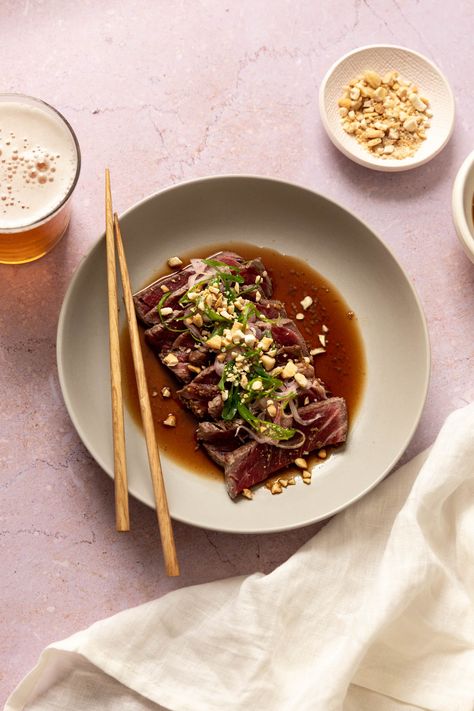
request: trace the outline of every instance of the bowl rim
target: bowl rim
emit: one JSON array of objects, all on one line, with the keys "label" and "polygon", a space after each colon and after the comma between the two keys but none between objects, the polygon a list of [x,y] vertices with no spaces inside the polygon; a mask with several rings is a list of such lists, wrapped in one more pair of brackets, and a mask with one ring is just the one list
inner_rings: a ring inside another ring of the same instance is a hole
[{"label": "bowl rim", "polygon": [[[138,200],[120,214],[121,219],[163,194],[194,184],[224,180],[244,179],[259,180],[280,184],[319,196],[343,211],[364,226],[384,248],[403,274],[416,306],[420,318],[425,349],[425,363],[423,393],[411,426],[400,449],[379,473],[375,480],[348,501],[335,508],[330,517],[351,506],[370,492],[391,472],[408,447],[420,422],[426,404],[431,376],[431,345],[427,321],[420,298],[405,269],[386,242],[359,216],[336,200],[329,197],[308,186],[282,178],[250,173],[231,173],[229,174],[212,174],[169,184]],[[66,409],[73,425],[83,444],[98,465],[113,481],[113,467],[94,451],[93,447],[77,416],[69,396],[64,365],[64,334],[66,318],[78,278],[86,266],[88,261],[99,248],[106,236],[103,231],[89,248],[78,264],[72,276],[62,302],[56,334],[56,362],[61,392]],[[248,534],[275,533],[302,528],[322,520],[328,520],[327,516],[302,520],[295,524],[264,528],[256,527],[247,527],[239,530],[215,525],[203,524],[195,520],[172,513],[172,519],[193,526],[227,533]],[[129,483],[129,494],[148,507],[150,503]]]},{"label": "bowl rim", "polygon": [[[455,104],[454,95],[446,77],[437,65],[420,52],[400,45],[379,43],[361,46],[349,51],[333,63],[328,69],[321,82],[319,92],[319,108],[321,120],[328,136],[332,143],[348,158],[362,166],[381,172],[401,172],[413,169],[425,164],[438,155],[448,143],[453,133],[455,120]],[[373,158],[358,156],[341,142],[330,124],[325,107],[325,94],[327,85],[336,68],[350,57],[370,49],[377,49],[398,50],[415,56],[431,66],[441,79],[448,95],[451,118],[449,129],[445,138],[438,147],[423,158],[417,160],[413,157],[406,158],[397,165],[381,164]]]},{"label": "bowl rim", "polygon": [[474,168],[474,149],[463,161],[457,173],[453,184],[452,193],[452,218],[458,238],[467,256],[474,262],[474,235],[471,230],[467,221],[464,201],[467,177]]}]

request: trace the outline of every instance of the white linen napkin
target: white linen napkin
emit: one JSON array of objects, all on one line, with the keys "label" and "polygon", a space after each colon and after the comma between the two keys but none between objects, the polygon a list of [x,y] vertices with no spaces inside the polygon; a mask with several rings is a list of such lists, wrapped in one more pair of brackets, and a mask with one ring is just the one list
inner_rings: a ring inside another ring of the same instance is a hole
[{"label": "white linen napkin", "polygon": [[421,708],[436,711],[474,711],[474,408],[473,404],[450,415],[432,449],[402,467],[366,497],[342,513],[274,572],[230,579],[182,589],[150,603],[122,612],[44,650],[36,667],[9,698],[5,711],[100,710],[147,711],[165,708],[174,711],[404,711]]}]

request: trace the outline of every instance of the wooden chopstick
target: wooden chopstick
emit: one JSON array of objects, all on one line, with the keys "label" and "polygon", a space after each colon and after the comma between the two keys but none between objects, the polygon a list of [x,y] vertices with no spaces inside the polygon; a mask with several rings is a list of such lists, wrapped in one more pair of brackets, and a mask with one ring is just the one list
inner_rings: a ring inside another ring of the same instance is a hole
[{"label": "wooden chopstick", "polygon": [[118,313],[117,286],[115,257],[113,213],[109,170],[106,169],[105,193],[106,211],[106,239],[109,327],[109,340],[112,410],[114,462],[115,513],[116,531],[128,531],[130,527],[126,462],[122,388],[121,376]]},{"label": "wooden chopstick", "polygon": [[146,378],[131,287],[117,214],[114,215],[115,236],[125,304],[134,366],[139,398],[140,407],[147,448],[150,469],[155,499],[157,517],[159,526],[166,571],[169,576],[176,576],[180,574],[172,526],[168,506],[159,453],[155,433]]}]

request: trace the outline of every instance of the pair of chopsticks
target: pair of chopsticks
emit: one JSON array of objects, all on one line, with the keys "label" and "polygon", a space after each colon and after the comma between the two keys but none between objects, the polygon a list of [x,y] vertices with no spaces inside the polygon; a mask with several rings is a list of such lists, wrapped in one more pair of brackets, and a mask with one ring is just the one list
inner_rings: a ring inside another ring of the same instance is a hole
[{"label": "pair of chopsticks", "polygon": [[110,361],[111,377],[112,411],[116,525],[117,531],[128,531],[130,527],[125,447],[125,441],[118,319],[118,306],[115,249],[116,245],[121,276],[134,368],[137,384],[141,414],[145,436],[158,520],[166,571],[169,576],[176,576],[180,574],[169,510],[152,415],[130,282],[117,213],[113,213],[109,170],[106,168],[105,181],[107,268],[108,288]]}]

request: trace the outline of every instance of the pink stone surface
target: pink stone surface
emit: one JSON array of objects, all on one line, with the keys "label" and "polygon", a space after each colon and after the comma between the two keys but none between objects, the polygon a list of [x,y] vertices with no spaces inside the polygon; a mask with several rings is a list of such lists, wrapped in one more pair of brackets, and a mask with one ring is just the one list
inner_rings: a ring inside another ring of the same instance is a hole
[{"label": "pink stone surface", "polygon": [[[129,535],[114,532],[113,484],[85,451],[67,415],[59,389],[55,356],[55,336],[60,305],[74,270],[103,230],[103,172],[106,165],[112,170],[115,206],[120,210],[166,185],[207,174],[250,173],[275,176],[304,184],[342,203],[369,223],[399,258],[418,292],[427,317],[432,345],[432,381],[423,417],[407,454],[413,454],[431,443],[447,413],[473,399],[474,268],[460,250],[451,221],[450,196],[454,176],[464,157],[472,150],[474,103],[470,78],[474,64],[472,34],[474,6],[466,0],[448,15],[445,2],[312,1],[252,0],[160,2],[121,0],[66,2],[62,0],[3,0],[0,6],[2,90],[32,94],[54,104],[73,124],[82,147],[83,165],[69,234],[51,254],[35,264],[18,267],[0,265],[0,536],[1,594],[0,617],[0,700],[5,697],[36,660],[43,647],[121,609],[147,601],[177,587],[233,575],[272,570],[317,531],[317,526],[283,534],[243,537],[174,525],[183,573],[179,580],[164,577],[154,512],[135,502],[130,505],[134,529]],[[440,157],[412,172],[389,175],[369,171],[342,157],[327,139],[318,116],[318,86],[329,65],[350,49],[369,43],[403,44],[427,55],[444,71],[456,95],[457,117],[454,136]]]}]

